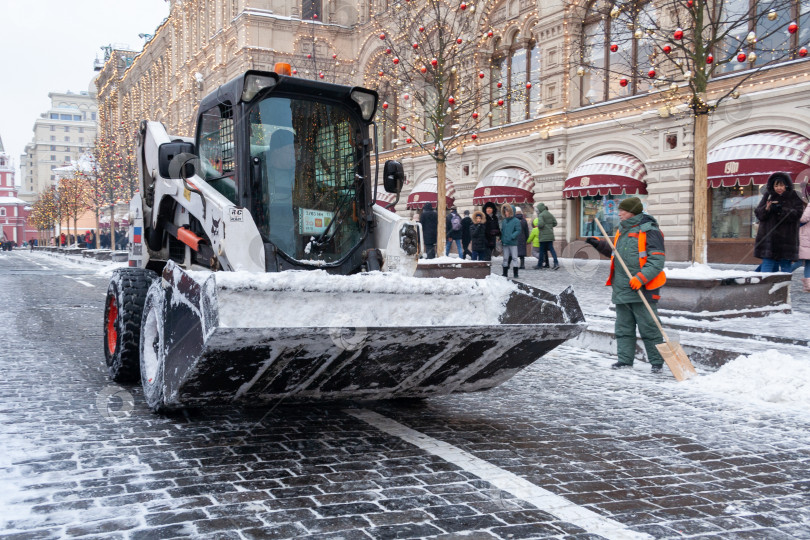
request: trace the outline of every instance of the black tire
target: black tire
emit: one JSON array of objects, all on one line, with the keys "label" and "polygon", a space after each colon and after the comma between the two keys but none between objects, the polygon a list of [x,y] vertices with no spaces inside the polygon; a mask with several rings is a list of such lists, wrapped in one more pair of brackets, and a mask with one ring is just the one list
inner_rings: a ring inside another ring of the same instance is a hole
[{"label": "black tire", "polygon": [[150,270],[135,268],[121,268],[113,272],[107,292],[105,303],[104,326],[104,344],[105,358],[111,379],[119,383],[137,383],[140,376],[140,342],[141,322],[146,295],[151,283],[157,280],[157,274]]},{"label": "black tire", "polygon": [[166,295],[160,281],[155,281],[149,289],[146,298],[143,313],[143,324],[140,336],[140,376],[146,402],[150,409],[158,413],[165,412],[164,385],[164,374],[166,350],[165,333]]}]

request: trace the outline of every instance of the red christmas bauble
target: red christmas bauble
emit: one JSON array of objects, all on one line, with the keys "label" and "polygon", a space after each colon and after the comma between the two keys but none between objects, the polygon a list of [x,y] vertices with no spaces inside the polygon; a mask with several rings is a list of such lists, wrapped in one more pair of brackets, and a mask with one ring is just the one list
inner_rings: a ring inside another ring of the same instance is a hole
[{"label": "red christmas bauble", "polygon": [[648,76],[651,78],[654,78],[656,74],[656,72],[654,69],[650,69],[648,72]]},{"label": "red christmas bauble", "polygon": [[504,100],[499,98],[497,102],[499,106],[502,106],[504,104]]},{"label": "red christmas bauble", "polygon": [[454,105],[455,101],[454,96],[453,98],[452,96],[448,98],[448,103],[452,105],[453,103]]},{"label": "red christmas bauble", "polygon": [[482,72],[478,72],[480,73],[478,75],[480,79],[483,79],[485,76],[486,75]]},{"label": "red christmas bauble", "polygon": [[324,78],[324,74],[322,72],[320,73],[319,74],[319,78],[322,78],[320,79]]},{"label": "red christmas bauble", "polygon": [[337,54],[333,54],[332,57],[334,59],[338,58],[337,57]]},{"label": "red christmas bauble", "polygon": [[400,126],[400,129],[403,131],[407,130],[406,129],[406,127],[407,126],[404,125]]},{"label": "red christmas bauble", "polygon": [[413,43],[413,47],[414,49],[418,49],[419,48],[419,44],[417,43]]},{"label": "red christmas bauble", "polygon": [[747,57],[747,56],[744,52],[740,52],[737,56],[737,61],[741,63],[746,61]]},{"label": "red christmas bauble", "polygon": [[412,141],[412,139],[411,138],[407,138],[406,141],[409,145]]},{"label": "red christmas bauble", "polygon": [[467,4],[462,2],[460,5],[460,9],[462,10],[466,10],[467,6]]},{"label": "red christmas bauble", "polygon": [[618,45],[614,43],[610,45],[610,51],[615,53],[616,52],[617,52],[619,47],[618,46]]},{"label": "red christmas bauble", "polygon": [[292,72],[293,75],[297,75],[298,72],[297,69],[293,69]]},{"label": "red christmas bauble", "polygon": [[384,33],[381,33],[379,36],[380,40],[385,40],[386,36]]},{"label": "red christmas bauble", "polygon": [[471,133],[471,138],[472,140],[476,140],[477,138],[477,134],[473,133],[472,135]]},{"label": "red christmas bauble", "polygon": [[434,58],[430,62],[433,67],[436,67],[438,63],[438,60]]},{"label": "red christmas bauble", "polygon": [[687,0],[687,7],[690,7],[690,9],[693,5],[693,0]]},{"label": "red christmas bauble", "polygon": [[384,102],[382,105],[383,109],[388,109],[389,107],[389,106],[388,102]]},{"label": "red christmas bauble", "polygon": [[312,55],[311,54],[307,54],[307,58],[310,59],[312,58]]},{"label": "red christmas bauble", "polygon": [[388,47],[385,51],[386,54],[391,54],[392,52],[393,51],[389,48]]},{"label": "red christmas bauble", "polygon": [[679,29],[676,29],[673,35],[674,39],[679,40],[680,40],[684,37],[683,36],[684,33],[682,29],[678,28]]},{"label": "red christmas bauble", "polygon": [[457,44],[461,44],[463,43],[463,39],[461,38],[457,38]]},{"label": "red christmas bauble", "polygon": [[619,80],[619,82],[620,86],[625,87],[627,86],[628,82],[629,81],[625,78],[623,78]]},{"label": "red christmas bauble", "polygon": [[425,28],[422,26],[421,25],[418,29],[419,32],[421,33],[425,31]]},{"label": "red christmas bauble", "polygon": [[666,54],[670,54],[672,49],[670,45],[665,45],[662,47],[662,51]]},{"label": "red christmas bauble", "polygon": [[384,72],[383,71],[379,71],[378,74],[381,78],[382,77],[384,76]]},{"label": "red christmas bauble", "polygon": [[500,82],[498,82],[497,85],[498,88],[501,88],[502,87],[502,83]]},{"label": "red christmas bauble", "polygon": [[426,73],[427,69],[425,66],[422,66],[420,69],[421,73]]},{"label": "red christmas bauble", "polygon": [[473,112],[472,114],[472,118],[475,119],[477,119],[479,115],[477,112]]},{"label": "red christmas bauble", "polygon": [[805,57],[808,53],[807,48],[803,47],[799,49],[798,53],[800,57]]},{"label": "red christmas bauble", "polygon": [[526,84],[526,88],[529,89],[533,88],[532,87],[532,83],[531,82],[527,82]]},{"label": "red christmas bauble", "polygon": [[394,59],[392,60],[394,64],[398,64],[399,63],[399,59],[398,57],[394,57],[396,58],[392,58]]},{"label": "red christmas bauble", "polygon": [[791,34],[795,34],[798,29],[798,25],[795,23],[797,22],[791,22],[788,26],[788,32]]},{"label": "red christmas bauble", "polygon": [[714,59],[712,54],[708,54],[706,58],[706,63],[708,64],[712,64]]},{"label": "red christmas bauble", "polygon": [[487,37],[491,38],[492,36],[493,38],[493,33],[494,32],[490,31],[487,33]]}]

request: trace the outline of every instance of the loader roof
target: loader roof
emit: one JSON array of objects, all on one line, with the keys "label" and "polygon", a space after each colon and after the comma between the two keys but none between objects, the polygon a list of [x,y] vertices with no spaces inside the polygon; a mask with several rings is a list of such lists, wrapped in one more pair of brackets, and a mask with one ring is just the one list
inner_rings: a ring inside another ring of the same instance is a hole
[{"label": "loader roof", "polygon": [[[313,97],[317,100],[337,101],[349,104],[359,111],[359,107],[351,97],[352,91],[360,87],[349,86],[305,79],[293,76],[279,75],[273,72],[254,70],[249,70],[243,74],[221,85],[202,99],[200,103],[200,112],[228,101],[233,105],[239,102],[248,76],[253,75],[265,76],[275,78],[278,82],[275,86],[273,91],[296,95]],[[376,101],[377,93],[373,90],[362,88],[363,91],[374,95]]]}]

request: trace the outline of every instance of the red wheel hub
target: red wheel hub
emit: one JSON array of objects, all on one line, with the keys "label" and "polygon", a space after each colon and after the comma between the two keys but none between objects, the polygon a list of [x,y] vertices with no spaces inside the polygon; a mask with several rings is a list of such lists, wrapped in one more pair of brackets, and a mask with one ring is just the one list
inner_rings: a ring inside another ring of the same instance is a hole
[{"label": "red wheel hub", "polygon": [[109,300],[108,305],[106,325],[107,341],[107,346],[109,354],[112,355],[116,352],[117,346],[117,340],[118,334],[116,324],[118,316],[118,310],[115,297],[111,297]]}]

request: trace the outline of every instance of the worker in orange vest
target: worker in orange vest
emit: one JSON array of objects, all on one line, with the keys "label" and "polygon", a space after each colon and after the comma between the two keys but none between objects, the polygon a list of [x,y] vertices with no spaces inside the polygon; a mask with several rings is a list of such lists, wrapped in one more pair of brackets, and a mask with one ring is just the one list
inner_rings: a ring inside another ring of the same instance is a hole
[{"label": "worker in orange vest", "polygon": [[666,279],[663,271],[665,263],[664,239],[657,222],[653,217],[643,212],[643,205],[639,197],[631,197],[620,202],[618,213],[621,220],[614,240],[617,251],[627,265],[630,275],[626,275],[621,265],[614,262],[609,242],[590,236],[586,241],[604,255],[611,256],[610,274],[606,284],[612,287],[612,300],[616,307],[615,335],[618,359],[611,367],[615,369],[632,367],[634,360],[637,327],[645,347],[652,372],[657,373],[661,371],[664,360],[654,345],[663,343],[663,337],[655,322],[645,307],[637,291],[641,289],[657,317],[657,304],[660,297],[660,289]]}]

